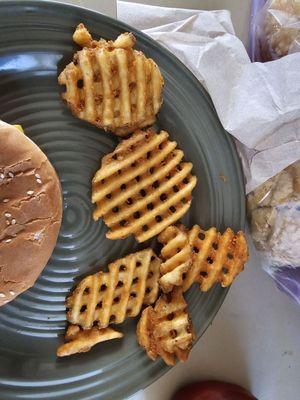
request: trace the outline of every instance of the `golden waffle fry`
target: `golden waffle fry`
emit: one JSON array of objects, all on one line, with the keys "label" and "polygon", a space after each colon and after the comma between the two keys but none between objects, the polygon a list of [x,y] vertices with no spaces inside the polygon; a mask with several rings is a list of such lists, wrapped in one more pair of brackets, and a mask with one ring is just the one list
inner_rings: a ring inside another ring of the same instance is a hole
[{"label": "golden waffle fry", "polygon": [[184,227],[180,226],[175,226],[173,225],[164,230],[158,237],[159,242],[163,244],[164,246],[161,251],[161,256],[164,261],[160,266],[161,277],[159,281],[160,286],[165,293],[170,292],[174,286],[183,286],[183,279],[191,268],[192,262],[192,254],[190,245],[188,235]]},{"label": "golden waffle fry", "polygon": [[196,184],[197,180],[191,173],[193,165],[188,162],[182,162],[183,152],[177,148],[177,143],[168,140],[168,134],[165,130],[158,133],[151,129],[145,131],[137,131],[128,139],[121,142],[114,151],[102,159],[101,167],[95,174],[92,184],[92,202],[97,204],[93,216],[96,221],[102,216],[106,224],[110,229],[106,236],[110,239],[116,239],[125,238],[132,233],[138,241],[142,242],[158,234],[185,214],[191,205],[191,193]]},{"label": "golden waffle fry", "polygon": [[216,228],[211,228],[206,231],[202,230],[197,224],[189,232],[189,241],[195,256],[192,266],[186,276],[183,287],[184,291],[188,289],[193,282],[197,281],[202,291],[208,291],[215,283],[219,282],[223,288],[230,285],[234,279],[243,269],[245,264],[248,259],[248,248],[246,239],[244,234],[241,230],[235,235],[231,228],[227,228],[223,234],[216,231]]},{"label": "golden waffle fry", "polygon": [[175,288],[171,293],[162,295],[156,303],[155,307],[149,306],[143,312],[137,327],[137,335],[139,344],[144,347],[149,357],[154,361],[159,355],[169,365],[174,365],[177,357],[181,361],[186,361],[192,346],[194,336],[192,326],[187,309],[187,305],[183,297],[181,288]]},{"label": "golden waffle fry", "polygon": [[57,350],[57,356],[60,357],[68,356],[79,353],[87,352],[95,345],[101,342],[123,337],[122,333],[118,332],[111,328],[100,329],[96,327],[86,330],[82,330],[79,326],[75,325],[70,325],[67,330],[65,337],[66,343],[62,344]]},{"label": "golden waffle fry", "polygon": [[66,303],[67,311],[67,318],[70,323],[79,325],[85,329],[90,328],[95,325],[101,328],[105,328],[111,323],[119,324],[123,322],[126,317],[134,317],[139,314],[143,305],[148,305],[154,303],[157,298],[159,289],[158,285],[160,261],[151,248],[127,256],[108,265],[108,272],[99,272],[93,275],[88,276],[79,283],[73,292],[67,299]]},{"label": "golden waffle fry", "polygon": [[[208,291],[217,281],[223,287],[229,286],[237,275],[242,271],[248,258],[248,248],[245,236],[240,230],[235,236],[233,231],[228,227],[223,235],[213,227],[206,231],[202,230],[197,224],[188,231],[182,227],[170,227],[160,234],[158,239],[164,246],[161,252],[161,256],[164,261],[161,265],[161,274],[160,283],[163,291],[167,292],[174,286],[182,286],[185,292],[194,282],[198,282],[202,291]],[[182,265],[189,265],[184,272],[182,270]]]},{"label": "golden waffle fry", "polygon": [[59,84],[65,85],[66,89],[62,96],[74,114],[81,119],[85,120],[99,127],[114,132],[121,137],[138,129],[154,124],[156,115],[160,108],[162,103],[161,93],[164,82],[158,66],[152,59],[146,57],[142,52],[134,50],[135,38],[131,33],[123,33],[114,41],[107,41],[102,39],[98,41],[92,40],[91,36],[83,24],[79,24],[73,36],[74,41],[84,48],[75,54],[71,63],[67,65],[58,78]]}]

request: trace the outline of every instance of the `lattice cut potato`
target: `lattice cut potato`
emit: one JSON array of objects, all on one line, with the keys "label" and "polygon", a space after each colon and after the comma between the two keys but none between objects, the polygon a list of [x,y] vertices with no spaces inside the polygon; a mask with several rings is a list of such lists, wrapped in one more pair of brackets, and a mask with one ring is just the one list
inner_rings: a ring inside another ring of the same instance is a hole
[{"label": "lattice cut potato", "polygon": [[111,323],[118,324],[123,322],[126,317],[134,317],[139,314],[143,305],[148,305],[154,303],[157,299],[159,287],[158,285],[159,271],[161,261],[155,254],[152,249],[147,249],[129,255],[108,265],[108,272],[101,271],[93,275],[88,276],[81,281],[66,301],[67,313],[67,319],[72,324],[78,325],[85,329],[88,329],[94,326],[105,328]]},{"label": "lattice cut potato", "polygon": [[186,275],[191,268],[193,259],[187,231],[182,225],[178,226],[172,225],[163,231],[158,238],[159,242],[163,244],[163,248],[161,250],[161,257],[164,261],[161,265],[160,269],[161,273],[161,277],[159,283],[162,289],[165,293],[170,292],[174,286],[183,286]]},{"label": "lattice cut potato", "polygon": [[133,234],[138,241],[142,242],[155,236],[184,215],[190,207],[192,198],[191,193],[196,184],[197,180],[191,172],[193,165],[189,162],[183,162],[184,153],[177,148],[177,142],[168,140],[169,134],[165,131],[155,132],[152,128],[145,131],[137,131],[128,139],[122,141],[113,152],[105,156],[102,160],[100,169],[96,173],[92,182],[92,202],[97,204],[92,217],[96,220],[102,217],[109,228],[107,235],[109,239],[121,239]]},{"label": "lattice cut potato", "polygon": [[194,337],[192,324],[188,314],[187,305],[182,294],[182,288],[176,288],[171,292],[161,296],[156,303],[154,309],[151,305],[144,310],[137,326],[137,335],[139,344],[144,347],[149,357],[153,360],[160,356],[168,365],[174,365],[177,359],[183,362],[187,360],[192,344]]},{"label": "lattice cut potato", "polygon": [[182,226],[173,226],[169,227],[158,236],[158,241],[164,245],[160,253],[162,259],[160,285],[164,292],[168,292],[175,286],[182,286],[184,292],[195,282],[199,282],[200,290],[207,291],[216,283],[220,283],[222,287],[226,287],[230,285],[234,279],[243,269],[248,257],[248,248],[246,239],[244,233],[240,231],[236,234],[229,228],[222,234],[213,227],[204,232],[197,224],[189,230]]},{"label": "lattice cut potato", "polygon": [[66,332],[65,339],[66,343],[62,344],[57,350],[57,357],[63,357],[85,352],[88,352],[92,347],[101,342],[123,337],[123,334],[109,327],[108,328],[100,329],[97,327],[93,327],[90,329],[84,330],[77,325],[69,325]]},{"label": "lattice cut potato", "polygon": [[90,34],[83,24],[79,24],[73,36],[74,41],[84,48],[73,55],[73,60],[60,74],[58,80],[60,84],[65,86],[65,91],[62,96],[74,115],[99,127],[112,132],[120,136],[124,136],[136,130],[153,124],[162,103],[162,90],[164,82],[160,71],[156,63],[141,52],[133,49],[136,41],[132,33],[123,33],[114,41],[107,41],[103,39],[97,41],[93,40]]}]

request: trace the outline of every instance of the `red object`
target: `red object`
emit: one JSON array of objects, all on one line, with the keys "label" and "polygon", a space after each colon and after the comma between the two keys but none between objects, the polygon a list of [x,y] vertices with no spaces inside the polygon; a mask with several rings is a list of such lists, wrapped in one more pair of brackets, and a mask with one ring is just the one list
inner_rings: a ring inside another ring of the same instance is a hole
[{"label": "red object", "polygon": [[204,382],[193,383],[183,387],[176,392],[172,398],[172,400],[258,400],[249,392],[243,388],[237,385],[229,383],[214,381],[202,381]]}]

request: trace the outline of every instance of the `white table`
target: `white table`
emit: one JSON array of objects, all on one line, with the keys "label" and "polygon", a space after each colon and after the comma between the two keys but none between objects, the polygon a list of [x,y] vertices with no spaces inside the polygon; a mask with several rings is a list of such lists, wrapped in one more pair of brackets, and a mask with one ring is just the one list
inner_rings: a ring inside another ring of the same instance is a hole
[{"label": "white table", "polygon": [[[251,247],[250,255],[251,259],[245,270],[234,283],[224,303],[211,326],[195,346],[187,363],[178,365],[160,379],[146,389],[144,395],[145,400],[168,400],[175,390],[188,382],[207,379],[217,379],[237,383],[249,389],[261,400],[296,400],[300,398],[300,307],[295,305],[287,296],[278,290],[273,282],[262,269],[261,260],[255,250]],[[238,36],[248,45],[248,28],[251,0],[140,0],[141,3],[178,7],[204,9],[217,9],[226,8],[231,10],[233,22]],[[114,0],[66,0],[101,11],[101,4],[106,7],[105,12],[113,16],[115,11]]]}]

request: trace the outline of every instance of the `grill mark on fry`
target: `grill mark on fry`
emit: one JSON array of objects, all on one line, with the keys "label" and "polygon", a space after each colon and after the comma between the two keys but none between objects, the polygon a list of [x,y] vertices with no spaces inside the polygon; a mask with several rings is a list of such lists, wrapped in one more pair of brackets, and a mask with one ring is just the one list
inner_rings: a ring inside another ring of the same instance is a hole
[{"label": "grill mark on fry", "polygon": [[[203,246],[200,253],[193,264],[187,276],[183,286],[183,290],[185,291],[191,286],[194,281],[198,279],[198,276],[201,271],[201,265],[203,261],[206,257],[213,243],[217,240],[218,234],[217,230],[215,228],[211,228],[208,234],[205,235],[206,240],[204,241]],[[195,243],[196,240],[200,232],[199,226],[194,226],[191,230],[189,234],[189,243]]]},{"label": "grill mark on fry", "polygon": [[137,119],[138,119],[142,120],[145,116],[146,100],[146,83],[145,79],[146,73],[144,64],[143,59],[139,54],[136,59],[136,71],[137,93]]},{"label": "grill mark on fry", "polygon": [[157,67],[154,63],[155,62],[151,62],[152,74],[151,79],[153,94],[153,100],[152,98],[153,104],[153,112],[156,113],[159,109],[161,104],[160,95],[160,73]]},{"label": "grill mark on fry", "polygon": [[126,274],[126,278],[125,283],[122,287],[122,290],[118,290],[123,293],[122,294],[122,301],[116,304],[112,304],[111,307],[111,312],[109,312],[113,315],[116,315],[115,323],[122,323],[124,319],[124,315],[126,315],[130,293],[130,289],[132,285],[134,271],[135,269],[135,259],[131,258],[127,264],[126,272],[121,272],[119,273],[119,277],[123,283],[124,281],[124,274]]},{"label": "grill mark on fry", "polygon": [[94,310],[96,307],[97,302],[96,293],[96,289],[97,283],[95,279],[93,279],[91,283],[91,293],[87,306],[88,313],[87,318],[87,322],[90,327],[93,324]]},{"label": "grill mark on fry", "polygon": [[127,55],[125,50],[121,49],[116,49],[115,52],[118,66],[120,85],[120,117],[123,125],[124,124],[130,123],[131,119],[130,94],[129,91],[128,73],[127,60]]},{"label": "grill mark on fry", "polygon": [[75,107],[79,107],[80,101],[80,96],[79,92],[77,88],[77,81],[82,78],[82,76],[79,72],[78,68],[73,65],[73,62],[66,67],[66,72],[64,76],[66,78],[65,79],[61,81],[66,85],[66,92],[64,95],[65,98],[68,92],[69,95],[73,100]]},{"label": "grill mark on fry", "polygon": [[79,64],[81,68],[84,85],[82,89],[85,95],[84,101],[85,100],[83,113],[85,118],[89,120],[94,120],[95,118],[94,92],[93,89],[94,85],[93,80],[93,73],[90,58],[89,60],[88,50],[82,50],[79,54]]},{"label": "grill mark on fry", "polygon": [[[76,85],[72,79],[70,75],[72,74],[70,73],[71,74],[67,74],[67,78],[66,83],[67,89],[68,87],[71,93],[73,92],[74,100],[75,104],[79,106],[77,107],[80,107],[80,94],[78,90],[77,89]],[[77,80],[77,76],[75,79]]]},{"label": "grill mark on fry", "polygon": [[164,257],[168,258],[163,264],[161,268],[161,274],[165,274],[173,270],[174,268],[175,267],[180,265],[189,259],[190,253],[189,248],[185,247],[187,248],[184,248],[178,253],[173,256],[172,255],[164,256]]},{"label": "grill mark on fry", "polygon": [[113,122],[114,112],[113,114],[114,103],[112,87],[111,82],[111,61],[109,56],[105,50],[100,50],[96,52],[96,57],[100,71],[102,84],[103,96],[103,124],[110,126]]},{"label": "grill mark on fry", "polygon": [[[208,266],[208,270],[207,272],[210,276],[211,281],[217,282],[215,281],[217,281],[223,266],[225,260],[227,256],[227,252],[226,249],[228,248],[229,244],[233,237],[233,232],[231,231],[227,231],[223,236],[222,234],[218,242],[219,251],[217,253],[216,251],[216,256],[212,264]],[[202,288],[204,291],[208,289],[207,288],[206,281],[203,281],[202,286]],[[204,257],[207,256],[206,259],[211,255],[209,254],[205,254]],[[212,248],[212,243],[210,245]]]}]

